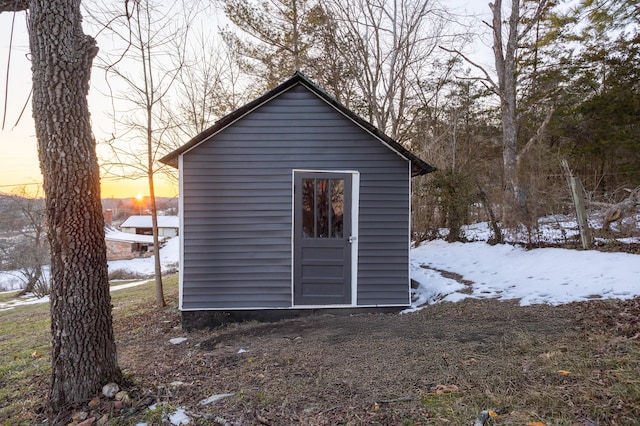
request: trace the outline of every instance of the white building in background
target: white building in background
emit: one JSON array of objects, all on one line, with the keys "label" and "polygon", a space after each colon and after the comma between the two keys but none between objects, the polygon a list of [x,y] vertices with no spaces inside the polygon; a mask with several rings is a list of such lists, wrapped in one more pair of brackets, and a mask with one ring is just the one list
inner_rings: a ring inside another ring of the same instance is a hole
[{"label": "white building in background", "polygon": [[[107,252],[107,260],[124,260],[143,257],[148,257],[152,255],[153,241],[153,236],[136,234],[121,232],[110,226],[105,226],[105,236]],[[163,240],[159,243],[162,247]]]},{"label": "white building in background", "polygon": [[[152,235],[152,217],[149,215],[134,215],[126,219],[120,226],[121,231],[125,233],[144,235]],[[158,236],[162,238],[168,238],[176,236],[179,234],[179,216],[158,216]]]}]

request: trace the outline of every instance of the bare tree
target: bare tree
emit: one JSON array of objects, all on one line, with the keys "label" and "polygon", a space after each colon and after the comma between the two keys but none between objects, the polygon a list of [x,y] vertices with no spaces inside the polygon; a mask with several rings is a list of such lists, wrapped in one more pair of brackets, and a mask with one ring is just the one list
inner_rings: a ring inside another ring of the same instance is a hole
[{"label": "bare tree", "polygon": [[[145,0],[129,3],[124,15],[106,24],[111,33],[122,42],[123,50],[103,59],[106,78],[114,86],[120,87],[112,97],[121,105],[129,105],[129,109],[114,112],[118,135],[109,141],[114,158],[107,162],[109,173],[130,178],[147,178],[149,190],[149,209],[151,213],[154,251],[156,304],[160,307],[165,307],[160,256],[160,242],[158,232],[158,212],[155,193],[155,177],[160,167],[155,160],[171,149],[166,137],[172,126],[167,104],[184,63],[175,57],[183,59],[191,20],[197,10],[180,2],[164,5]],[[106,16],[114,16],[113,11]]]},{"label": "bare tree", "polygon": [[501,240],[501,231],[493,218],[494,214],[489,198],[493,196],[494,182],[500,181],[500,163],[499,152],[495,147],[498,122],[487,108],[486,101],[491,95],[477,80],[465,78],[471,71],[463,69],[464,62],[458,58],[441,64],[441,69],[422,84],[421,107],[412,113],[416,115],[409,131],[412,149],[427,156],[438,169],[438,173],[413,179],[414,204],[422,207],[413,211],[416,238],[428,238],[440,235],[440,228],[448,228],[447,240],[465,240],[462,226],[470,221],[480,221],[489,220],[493,234],[492,241]]},{"label": "bare tree", "polygon": [[523,157],[541,137],[552,116],[553,109],[549,108],[544,119],[532,137],[520,148],[518,142],[518,102],[519,72],[517,68],[519,55],[518,51],[530,33],[534,29],[545,12],[552,6],[552,2],[548,0],[539,0],[532,2],[533,7],[521,8],[519,0],[512,0],[506,28],[503,19],[503,7],[502,0],[497,0],[489,4],[492,14],[492,21],[490,26],[492,30],[494,61],[497,77],[497,83],[488,78],[492,88],[499,97],[503,136],[503,179],[502,222],[507,221],[511,215],[513,207],[517,205],[521,190],[518,177],[518,168]]},{"label": "bare tree", "polygon": [[489,4],[492,18],[491,22],[485,24],[490,27],[493,38],[492,46],[496,79],[483,67],[458,50],[444,49],[459,55],[481,72],[482,76],[478,78],[499,98],[502,133],[503,181],[502,211],[501,216],[503,223],[513,218],[514,207],[522,202],[522,190],[519,180],[519,169],[524,157],[542,137],[552,117],[554,109],[546,102],[558,88],[535,96],[536,101],[531,108],[542,111],[543,117],[536,125],[525,144],[520,143],[519,124],[523,112],[520,107],[521,93],[525,92],[523,88],[522,50],[525,45],[532,51],[531,66],[531,83],[528,88],[528,95],[537,90],[536,83],[538,56],[540,21],[556,3],[551,0],[536,0],[532,1],[510,0],[510,8],[504,6],[502,0],[496,0]]},{"label": "bare tree", "polygon": [[185,65],[177,76],[176,95],[178,106],[170,111],[176,130],[176,148],[184,143],[184,138],[190,139],[210,126],[218,119],[230,113],[245,103],[250,101],[255,94],[246,88],[249,84],[243,76],[234,57],[234,53],[225,47],[224,43],[218,43],[214,36],[210,34],[208,36],[200,35],[191,49],[177,52],[179,62]]},{"label": "bare tree", "polygon": [[5,267],[18,273],[25,285],[20,294],[33,293],[41,297],[50,294],[49,280],[44,270],[45,266],[49,264],[49,253],[46,241],[46,234],[47,230],[45,214],[44,201],[38,194],[27,194],[26,187],[20,187],[10,195],[0,194],[0,201],[2,205],[2,215],[0,215],[0,230],[6,233],[5,244],[0,244],[0,252],[4,258]]},{"label": "bare tree", "polygon": [[341,56],[348,63],[362,98],[362,113],[371,122],[395,139],[401,141],[405,138],[411,110],[420,100],[420,83],[427,78],[438,55],[437,47],[441,44],[449,44],[445,31],[449,16],[437,1],[397,0],[390,2],[382,0],[357,0],[348,2],[336,1],[327,3],[326,7],[337,23],[337,42],[334,48],[341,52]]},{"label": "bare tree", "polygon": [[70,403],[85,400],[96,393],[103,383],[120,379],[113,332],[102,209],[100,198],[100,178],[95,141],[92,133],[87,98],[92,63],[98,51],[95,40],[83,32],[79,0],[0,0],[0,12],[29,9],[29,35],[33,77],[33,93],[32,106],[45,194],[49,242],[51,254],[51,288],[52,376],[49,401],[52,408],[58,410]]},{"label": "bare tree", "polygon": [[[164,143],[169,151],[177,148],[212,125],[217,120],[230,113],[257,96],[250,88],[252,84],[248,82],[239,68],[233,51],[226,49],[226,45],[210,35],[200,34],[188,49],[176,51],[175,58],[182,66],[181,71],[177,74],[174,93],[175,97],[171,108],[166,110],[167,116],[167,131],[164,135]],[[178,178],[175,168],[161,166],[156,170],[165,176],[168,181],[177,182]]]}]

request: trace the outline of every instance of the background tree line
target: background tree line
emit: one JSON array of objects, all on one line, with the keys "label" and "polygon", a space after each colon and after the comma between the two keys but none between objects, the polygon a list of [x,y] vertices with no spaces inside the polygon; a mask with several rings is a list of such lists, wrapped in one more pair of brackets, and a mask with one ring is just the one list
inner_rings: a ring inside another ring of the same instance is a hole
[{"label": "background tree line", "polygon": [[[108,81],[113,101],[111,138],[101,141],[103,175],[108,178],[145,176],[153,195],[154,176],[165,171],[175,178],[174,171],[163,169],[156,160],[213,124],[216,120],[288,78],[296,70],[300,70],[350,108],[439,168],[437,173],[414,180],[414,230],[417,240],[437,236],[441,228],[448,228],[448,240],[464,239],[461,225],[478,220],[490,221],[495,241],[502,241],[503,230],[524,232],[535,244],[538,217],[569,210],[571,200],[560,163],[566,159],[576,174],[581,177],[591,202],[618,202],[640,181],[638,116],[639,110],[638,5],[626,0],[597,1],[585,0],[569,10],[562,1],[540,0],[511,4],[498,1],[487,7],[487,19],[461,17],[434,0],[356,0],[350,2],[306,0],[224,0],[211,5],[194,1],[170,4],[149,0],[122,7],[121,3],[105,3],[101,10],[92,5],[87,19],[99,32],[120,41],[97,57],[98,75]],[[481,23],[492,38],[490,65],[484,65],[468,51],[478,45],[478,35],[471,29]],[[226,25],[216,28],[206,25],[207,18],[224,12]],[[147,211],[156,216],[155,196],[150,196]],[[157,303],[163,305],[160,279]]]},{"label": "background tree line", "polygon": [[33,293],[41,297],[49,294],[49,281],[47,272],[50,256],[46,240],[47,234],[44,201],[41,197],[27,196],[27,190],[23,187],[8,195],[0,194],[0,270],[13,272],[24,285],[21,294]]},{"label": "background tree line", "polygon": [[[640,123],[638,4],[628,0],[584,0],[573,6],[558,0],[494,3],[487,7],[487,19],[460,16],[433,0],[353,0],[348,2],[307,0],[227,0],[216,3],[230,23],[218,29],[219,37],[200,38],[202,48],[180,57],[184,65],[177,84],[181,91],[169,115],[182,133],[165,150],[173,149],[223,115],[288,78],[296,70],[301,70],[338,100],[437,167],[439,172],[414,181],[414,230],[418,239],[432,236],[442,227],[448,227],[450,240],[462,239],[461,226],[473,220],[490,220],[496,242],[502,240],[503,230],[525,232],[532,244],[537,241],[537,218],[548,214],[566,212],[571,207],[569,190],[560,164],[564,159],[583,181],[589,201],[611,203],[626,197],[623,188],[633,188],[640,183]],[[477,27],[484,27],[491,40],[491,61],[487,66],[468,52],[478,47]]]}]

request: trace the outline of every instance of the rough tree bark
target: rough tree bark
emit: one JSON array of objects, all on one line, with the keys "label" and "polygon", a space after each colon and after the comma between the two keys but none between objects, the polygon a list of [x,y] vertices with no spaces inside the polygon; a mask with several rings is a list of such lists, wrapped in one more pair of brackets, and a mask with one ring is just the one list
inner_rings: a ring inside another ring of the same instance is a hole
[{"label": "rough tree bark", "polygon": [[96,393],[105,382],[119,379],[120,374],[116,358],[107,270],[104,224],[100,196],[99,168],[96,153],[96,144],[92,133],[87,98],[92,62],[98,51],[95,40],[83,32],[81,24],[80,0],[34,0],[28,1],[0,0],[0,12],[29,9],[29,32],[33,79],[33,115],[35,122],[40,164],[45,192],[48,227],[48,238],[51,249],[51,295],[52,375],[50,394],[50,406],[56,411],[71,403],[86,400]]},{"label": "rough tree bark", "polygon": [[522,40],[537,23],[549,4],[549,0],[536,0],[535,10],[532,16],[525,20],[521,15],[521,0],[512,0],[506,29],[504,28],[502,14],[503,7],[502,0],[497,0],[489,4],[492,14],[493,52],[498,82],[493,86],[500,98],[501,116],[503,135],[503,184],[502,217],[503,224],[513,218],[511,212],[517,204],[520,191],[518,176],[518,169],[521,158],[541,136],[551,118],[552,111],[548,111],[547,115],[537,132],[526,144],[522,149],[518,150],[518,123],[517,94],[518,82],[517,61],[517,51]]},{"label": "rough tree bark", "polygon": [[519,0],[512,1],[512,5],[506,42],[504,44],[502,26],[502,0],[496,0],[493,4],[489,3],[492,13],[492,24],[494,41],[493,46],[494,57],[498,82],[498,91],[500,95],[500,101],[503,136],[503,203],[502,218],[503,222],[509,218],[511,208],[515,203],[518,192],[517,165],[517,157],[516,84],[516,74],[515,70],[518,33],[519,11]]}]

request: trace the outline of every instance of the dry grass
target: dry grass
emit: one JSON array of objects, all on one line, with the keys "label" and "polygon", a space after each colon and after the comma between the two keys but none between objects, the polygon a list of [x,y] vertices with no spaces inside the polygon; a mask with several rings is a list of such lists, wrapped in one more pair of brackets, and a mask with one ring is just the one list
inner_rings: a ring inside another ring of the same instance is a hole
[{"label": "dry grass", "polygon": [[[165,281],[169,307],[158,311],[153,306],[152,284],[113,293],[114,321],[121,366],[129,379],[128,389],[136,406],[144,407],[152,400],[169,404],[163,408],[112,417],[109,424],[132,425],[139,421],[160,425],[166,408],[184,407],[197,425],[218,425],[224,419],[231,424],[312,425],[471,425],[482,409],[500,410],[502,414],[487,421],[491,425],[524,425],[537,421],[549,425],[640,425],[640,342],[635,332],[640,316],[640,301],[591,302],[554,307],[548,306],[519,307],[516,303],[491,300],[469,300],[459,303],[434,305],[412,315],[368,314],[345,317],[328,315],[269,323],[253,322],[229,325],[218,329],[185,333],[180,329],[176,283],[174,278]],[[48,343],[47,308],[41,305],[0,312],[2,334],[0,384],[0,424],[33,424],[41,420],[48,380]],[[232,397],[205,406],[197,404],[211,394],[234,393]],[[170,338],[185,336],[189,340],[177,346],[168,342]],[[30,357],[34,349],[43,354],[42,358]]]},{"label": "dry grass", "polygon": [[48,376],[50,369],[49,345],[50,327],[48,305],[29,305],[0,312],[0,424],[34,424],[39,417],[39,412],[46,394]]}]

